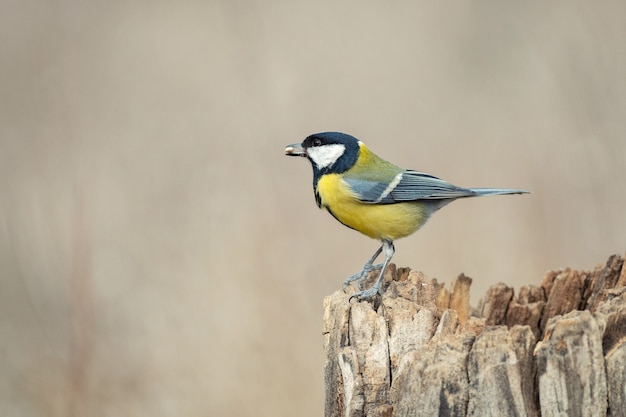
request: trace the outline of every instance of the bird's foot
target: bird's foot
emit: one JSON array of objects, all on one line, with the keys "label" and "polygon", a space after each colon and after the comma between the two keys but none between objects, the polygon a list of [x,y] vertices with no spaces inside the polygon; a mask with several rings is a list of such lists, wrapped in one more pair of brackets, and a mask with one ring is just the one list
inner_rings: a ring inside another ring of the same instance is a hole
[{"label": "bird's foot", "polygon": [[351,295],[348,301],[349,303],[354,297],[358,301],[371,299],[371,298],[375,297],[378,293],[380,286],[375,284],[370,288],[366,290],[362,290],[355,293]]},{"label": "bird's foot", "polygon": [[362,290],[363,281],[366,279],[371,271],[380,270],[383,265],[382,263],[376,265],[366,264],[362,270],[359,273],[352,275],[345,279],[342,285],[342,289],[344,290],[354,281],[359,281],[358,286],[359,290]]}]

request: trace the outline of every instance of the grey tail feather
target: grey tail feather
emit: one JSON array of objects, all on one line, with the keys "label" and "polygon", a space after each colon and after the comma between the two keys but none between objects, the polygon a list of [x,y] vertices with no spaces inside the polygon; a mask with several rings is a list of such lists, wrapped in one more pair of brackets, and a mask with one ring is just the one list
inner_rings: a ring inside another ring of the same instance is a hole
[{"label": "grey tail feather", "polygon": [[518,194],[526,194],[531,193],[523,190],[509,189],[505,189],[483,188],[471,188],[470,190],[478,196],[489,195],[495,195]]}]

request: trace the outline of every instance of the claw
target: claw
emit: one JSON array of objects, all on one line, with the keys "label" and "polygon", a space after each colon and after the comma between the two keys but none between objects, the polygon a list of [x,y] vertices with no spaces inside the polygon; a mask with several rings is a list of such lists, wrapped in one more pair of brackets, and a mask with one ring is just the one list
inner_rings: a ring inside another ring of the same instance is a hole
[{"label": "claw", "polygon": [[374,286],[366,290],[358,291],[349,297],[349,303],[355,297],[358,301],[372,298],[378,294],[379,287]]}]

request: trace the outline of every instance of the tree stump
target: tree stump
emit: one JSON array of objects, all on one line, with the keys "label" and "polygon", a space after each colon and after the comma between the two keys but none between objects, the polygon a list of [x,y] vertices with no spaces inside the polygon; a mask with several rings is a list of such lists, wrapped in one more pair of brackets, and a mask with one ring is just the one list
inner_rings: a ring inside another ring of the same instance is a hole
[{"label": "tree stump", "polygon": [[523,286],[516,297],[513,289],[504,284],[493,285],[475,310],[471,310],[469,302],[470,278],[460,275],[449,292],[443,285],[419,272],[390,265],[386,273],[381,295],[371,301],[349,302],[349,295],[340,290],[324,299],[324,331],[326,400],[324,413],[328,417],[351,416],[582,416],[626,416],[626,268],[623,257],[613,255],[605,264],[592,271],[559,270],[546,273],[541,286]]}]

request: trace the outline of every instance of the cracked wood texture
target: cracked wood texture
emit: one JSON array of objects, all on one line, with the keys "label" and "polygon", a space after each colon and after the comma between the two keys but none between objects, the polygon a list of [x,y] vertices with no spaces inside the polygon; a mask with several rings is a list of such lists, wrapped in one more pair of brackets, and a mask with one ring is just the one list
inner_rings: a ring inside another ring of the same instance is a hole
[{"label": "cracked wood texture", "polygon": [[612,255],[606,263],[592,271],[559,270],[546,273],[541,286],[522,286],[517,297],[513,288],[501,283],[491,287],[476,308],[472,310],[469,301],[470,279],[462,274],[450,289],[419,272],[391,265],[387,272],[380,296],[371,301],[349,302],[349,294],[339,291],[324,299],[324,329],[326,404],[326,417],[389,416],[607,416],[626,416],[626,269],[623,256]]}]

